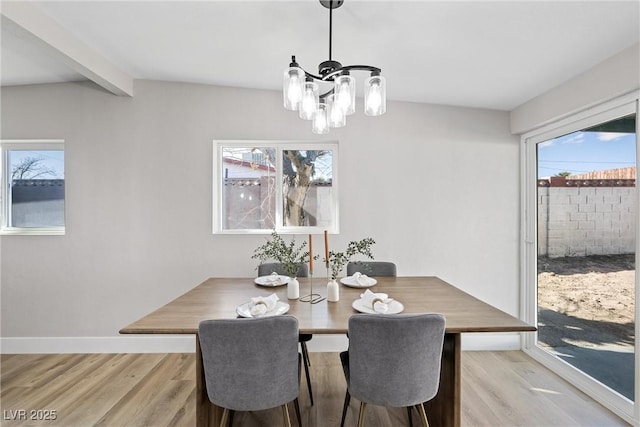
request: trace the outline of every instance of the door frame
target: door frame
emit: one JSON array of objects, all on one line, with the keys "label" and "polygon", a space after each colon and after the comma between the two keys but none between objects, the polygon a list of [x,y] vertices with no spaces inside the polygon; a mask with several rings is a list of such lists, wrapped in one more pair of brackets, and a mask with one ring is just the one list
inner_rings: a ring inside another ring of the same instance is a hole
[{"label": "door frame", "polygon": [[[635,91],[617,98],[564,117],[526,133],[521,136],[521,294],[520,308],[524,321],[537,326],[537,153],[536,148],[538,143],[577,131],[630,114],[636,113],[636,165],[640,164],[640,152],[637,135],[640,128],[640,121],[638,115],[640,91]],[[640,425],[640,406],[638,402],[640,395],[640,352],[638,319],[640,319],[640,274],[635,273],[635,363],[634,367],[635,381],[635,402],[633,402],[564,361],[537,346],[537,332],[523,335],[522,350],[536,360],[633,425]],[[636,267],[640,258],[638,251],[640,240],[640,220],[636,224]],[[640,200],[636,183],[636,210],[640,213]]]}]

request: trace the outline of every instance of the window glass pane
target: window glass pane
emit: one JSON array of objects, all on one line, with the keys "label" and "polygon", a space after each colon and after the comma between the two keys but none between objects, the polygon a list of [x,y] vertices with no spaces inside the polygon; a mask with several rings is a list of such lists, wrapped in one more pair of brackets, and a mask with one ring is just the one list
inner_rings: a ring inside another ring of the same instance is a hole
[{"label": "window glass pane", "polygon": [[538,345],[542,348],[632,401],[635,400],[634,384],[635,332],[635,258],[637,217],[636,160],[636,115],[630,115],[540,143],[537,147],[538,178],[537,182],[538,206],[538,270],[537,287],[538,309]]},{"label": "window glass pane", "polygon": [[329,150],[283,150],[283,201],[284,205],[283,226],[307,226],[330,227],[333,219],[333,189],[332,185],[333,177],[333,152]]},{"label": "window glass pane", "polygon": [[64,152],[60,150],[8,150],[8,182],[10,187],[7,225],[11,227],[33,228],[46,227],[61,227],[65,226],[64,217],[65,186],[64,179]]},{"label": "window glass pane", "polygon": [[272,147],[222,147],[222,178],[223,182],[222,213],[222,229],[275,229],[275,201],[276,149]]},{"label": "window glass pane", "polygon": [[273,230],[290,233],[299,234],[327,231],[333,233],[339,232],[338,219],[337,180],[338,144],[334,142],[315,143],[287,141],[230,141],[214,141],[214,204],[213,221],[214,233],[267,233]]}]

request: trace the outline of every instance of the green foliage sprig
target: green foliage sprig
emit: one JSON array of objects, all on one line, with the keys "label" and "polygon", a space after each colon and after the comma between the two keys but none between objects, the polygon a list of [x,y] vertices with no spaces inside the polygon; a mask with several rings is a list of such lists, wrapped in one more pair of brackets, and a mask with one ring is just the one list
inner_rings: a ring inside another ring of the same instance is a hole
[{"label": "green foliage sprig", "polygon": [[[347,249],[343,252],[339,252],[329,251],[329,261],[331,273],[331,279],[335,280],[346,265],[355,255],[360,254],[374,260],[374,258],[371,252],[371,246],[376,242],[371,238],[366,238],[359,241],[352,241],[347,245]],[[325,258],[325,264],[327,261]]]},{"label": "green foliage sprig", "polygon": [[256,258],[263,262],[269,260],[274,260],[280,262],[289,276],[294,277],[302,265],[308,261],[309,256],[309,252],[304,250],[308,242],[304,241],[297,247],[295,243],[295,237],[287,244],[284,240],[275,230],[271,235],[271,238],[263,245],[255,249],[252,258]]}]

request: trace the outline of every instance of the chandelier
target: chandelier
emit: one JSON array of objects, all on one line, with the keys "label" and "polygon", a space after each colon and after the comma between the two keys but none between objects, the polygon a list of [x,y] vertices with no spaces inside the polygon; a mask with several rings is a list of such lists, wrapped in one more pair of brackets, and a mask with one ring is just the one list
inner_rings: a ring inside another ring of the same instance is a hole
[{"label": "chandelier", "polygon": [[[318,134],[327,134],[330,128],[338,128],[346,125],[346,116],[355,113],[355,79],[350,73],[355,70],[368,71],[371,75],[365,80],[364,89],[364,111],[367,116],[378,116],[384,114],[386,110],[386,83],[380,68],[366,65],[352,65],[344,66],[339,62],[332,59],[332,11],[343,4],[344,0],[320,0],[321,5],[329,9],[329,59],[320,63],[318,67],[318,75],[311,74],[300,67],[293,54],[289,67],[285,70],[283,86],[284,107],[289,110],[298,111],[300,118],[312,121],[312,132]],[[331,87],[325,92],[320,95],[320,85]]]}]

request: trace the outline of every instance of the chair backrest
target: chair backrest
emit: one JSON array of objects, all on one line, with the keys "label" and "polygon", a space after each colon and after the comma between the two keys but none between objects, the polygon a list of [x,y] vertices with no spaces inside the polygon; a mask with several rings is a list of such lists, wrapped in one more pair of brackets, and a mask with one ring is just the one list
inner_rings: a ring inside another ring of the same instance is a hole
[{"label": "chair backrest", "polygon": [[357,261],[347,263],[347,275],[352,276],[355,272],[359,272],[368,276],[375,277],[396,277],[397,273],[395,264],[391,262],[373,262]]},{"label": "chair backrest", "polygon": [[298,366],[298,320],[291,316],[271,316],[273,317],[208,320],[199,323],[198,336],[201,347],[208,396],[211,402],[221,407],[239,411],[249,411],[266,409],[280,406],[297,398],[299,393]]},{"label": "chair backrest", "polygon": [[[258,276],[266,276],[271,274],[275,272],[280,275],[288,276],[288,274],[284,267],[283,263],[277,263],[263,263],[258,266]],[[297,277],[308,277],[308,264],[301,264],[296,276]]]},{"label": "chair backrest", "polygon": [[349,376],[348,383],[349,393],[358,400],[377,405],[403,407],[415,405],[432,399],[436,394],[439,386],[441,359],[445,328],[445,319],[442,314],[404,314],[398,315],[364,314],[353,315],[349,320]]}]

